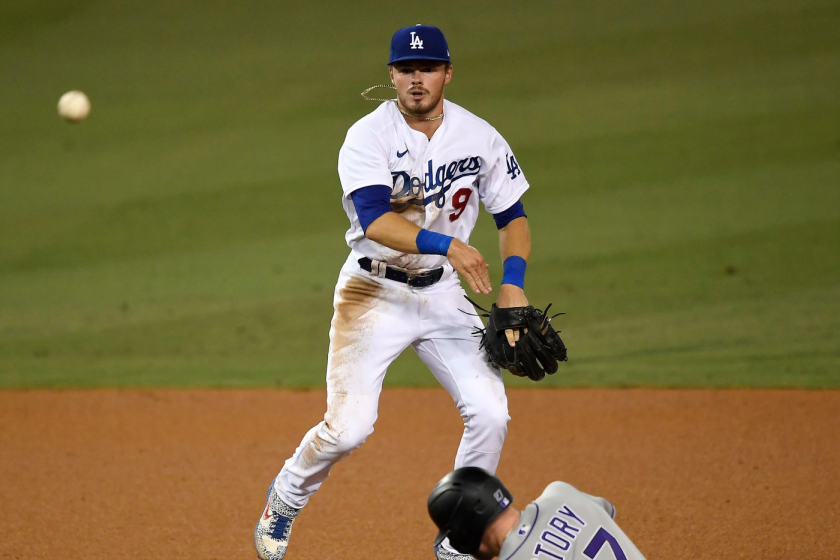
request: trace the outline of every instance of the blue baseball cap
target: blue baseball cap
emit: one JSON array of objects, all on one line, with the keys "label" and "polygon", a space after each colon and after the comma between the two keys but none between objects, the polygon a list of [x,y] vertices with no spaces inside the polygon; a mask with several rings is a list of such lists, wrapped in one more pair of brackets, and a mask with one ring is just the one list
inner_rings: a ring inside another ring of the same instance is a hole
[{"label": "blue baseball cap", "polygon": [[413,60],[432,60],[450,63],[450,56],[447,42],[441,30],[433,26],[417,24],[416,26],[408,27],[399,30],[392,36],[388,66],[400,61]]}]

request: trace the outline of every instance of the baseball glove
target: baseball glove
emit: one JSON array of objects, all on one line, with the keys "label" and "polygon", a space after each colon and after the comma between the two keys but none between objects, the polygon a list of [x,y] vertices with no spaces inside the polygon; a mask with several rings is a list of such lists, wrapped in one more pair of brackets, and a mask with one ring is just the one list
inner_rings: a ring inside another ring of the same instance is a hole
[{"label": "baseball glove", "polygon": [[[474,334],[481,337],[480,347],[487,352],[489,362],[496,367],[507,369],[516,376],[529,378],[534,381],[541,381],[546,374],[554,374],[558,368],[558,361],[568,361],[566,347],[550,322],[562,312],[551,317],[547,316],[551,303],[542,311],[531,306],[506,308],[498,308],[494,303],[488,311],[467,298],[476,308],[482,311],[479,316],[489,319],[485,329],[475,329]],[[512,348],[507,340],[505,333],[505,329],[520,329],[520,338]]]}]

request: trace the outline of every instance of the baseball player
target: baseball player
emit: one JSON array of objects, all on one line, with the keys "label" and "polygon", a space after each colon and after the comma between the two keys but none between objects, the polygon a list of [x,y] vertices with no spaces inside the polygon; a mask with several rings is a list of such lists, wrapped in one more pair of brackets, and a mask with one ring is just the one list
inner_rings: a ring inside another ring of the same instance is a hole
[{"label": "baseball player", "polygon": [[[495,305],[502,308],[529,305],[523,291],[525,268],[532,244],[521,198],[529,186],[507,142],[490,124],[444,98],[444,90],[454,74],[444,33],[434,26],[418,25],[398,30],[392,38],[388,71],[398,99],[385,101],[349,129],[338,156],[338,172],[343,192],[342,203],[351,224],[345,236],[351,252],[341,270],[335,290],[327,370],[327,409],[323,421],[310,430],[271,484],[266,506],[253,534],[259,558],[277,560],[285,556],[294,519],[325,480],[333,466],[360,446],[373,431],[383,380],[389,365],[409,345],[452,397],[464,421],[464,429],[454,467],[477,466],[492,472],[497,468],[509,420],[506,394],[500,370],[489,365],[472,331],[483,324],[465,299],[459,276],[465,279],[474,293],[489,294],[492,290],[484,257],[468,243],[482,204],[494,219],[499,231],[504,274]],[[470,559],[441,543],[437,555],[440,559]],[[522,333],[511,328],[504,333],[512,346]]]},{"label": "baseball player", "polygon": [[464,467],[449,473],[433,488],[428,501],[428,512],[440,530],[435,542],[436,547],[447,537],[454,548],[482,560],[488,560],[497,557],[501,560],[645,560],[641,553],[614,521],[616,508],[607,500],[584,493],[564,482],[553,482],[544,491],[542,495],[520,512],[511,506],[512,495],[496,476],[478,467]]}]

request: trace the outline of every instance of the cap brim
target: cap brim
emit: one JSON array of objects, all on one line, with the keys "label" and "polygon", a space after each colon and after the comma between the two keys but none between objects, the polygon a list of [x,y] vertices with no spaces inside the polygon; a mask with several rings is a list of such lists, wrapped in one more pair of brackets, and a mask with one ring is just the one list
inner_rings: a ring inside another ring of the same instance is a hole
[{"label": "cap brim", "polygon": [[436,537],[434,541],[434,546],[439,546],[442,542],[448,536],[449,532],[448,528],[447,530],[441,530]]},{"label": "cap brim", "polygon": [[450,62],[450,60],[445,58],[434,57],[414,56],[407,56],[398,58],[388,62],[389,66],[395,63],[400,62],[416,60],[424,60],[442,62]]}]

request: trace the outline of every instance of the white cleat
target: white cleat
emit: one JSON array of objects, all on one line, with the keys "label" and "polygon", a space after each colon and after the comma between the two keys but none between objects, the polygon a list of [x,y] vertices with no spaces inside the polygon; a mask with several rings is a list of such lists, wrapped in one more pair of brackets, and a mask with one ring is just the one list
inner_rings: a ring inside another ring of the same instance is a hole
[{"label": "white cleat", "polygon": [[274,490],[273,480],[267,496],[267,504],[255,529],[254,536],[254,543],[258,556],[263,560],[281,560],[285,556],[294,520],[301,510],[293,508],[282,501]]}]

